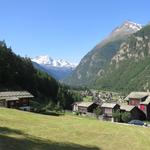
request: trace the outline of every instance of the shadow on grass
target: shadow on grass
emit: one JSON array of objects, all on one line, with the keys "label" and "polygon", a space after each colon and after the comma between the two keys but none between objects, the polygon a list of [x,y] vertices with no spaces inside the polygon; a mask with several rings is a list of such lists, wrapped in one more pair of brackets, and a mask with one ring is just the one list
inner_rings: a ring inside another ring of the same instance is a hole
[{"label": "shadow on grass", "polygon": [[51,141],[38,138],[33,137],[24,133],[19,130],[12,129],[3,127],[0,127],[0,150],[100,150],[100,148],[96,147],[88,146],[84,146],[72,143],[59,143]]}]

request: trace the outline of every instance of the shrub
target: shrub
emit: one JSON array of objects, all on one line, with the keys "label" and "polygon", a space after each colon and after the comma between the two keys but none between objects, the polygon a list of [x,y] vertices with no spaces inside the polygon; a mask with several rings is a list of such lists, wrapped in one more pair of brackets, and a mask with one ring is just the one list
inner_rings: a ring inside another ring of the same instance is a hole
[{"label": "shrub", "polygon": [[102,111],[100,107],[98,107],[94,109],[94,115],[95,113],[97,120],[99,116],[100,115],[102,114]]},{"label": "shrub", "polygon": [[115,111],[117,112],[113,112],[112,117],[113,115],[114,120],[118,122],[121,120],[121,114],[119,110]]},{"label": "shrub", "polygon": [[130,121],[131,121],[131,114],[129,112],[125,112],[123,113],[122,113],[121,117],[122,121],[126,123]]}]

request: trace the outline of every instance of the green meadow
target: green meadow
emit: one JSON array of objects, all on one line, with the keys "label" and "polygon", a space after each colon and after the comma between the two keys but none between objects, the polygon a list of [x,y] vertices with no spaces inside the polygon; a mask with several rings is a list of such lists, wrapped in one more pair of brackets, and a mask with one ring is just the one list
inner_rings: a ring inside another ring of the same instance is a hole
[{"label": "green meadow", "polygon": [[43,115],[20,111],[12,109],[0,108],[0,150],[150,150],[150,128],[133,126],[123,125],[107,122],[99,121],[92,119],[85,118],[71,115],[65,115],[57,117],[55,116],[51,116]]}]

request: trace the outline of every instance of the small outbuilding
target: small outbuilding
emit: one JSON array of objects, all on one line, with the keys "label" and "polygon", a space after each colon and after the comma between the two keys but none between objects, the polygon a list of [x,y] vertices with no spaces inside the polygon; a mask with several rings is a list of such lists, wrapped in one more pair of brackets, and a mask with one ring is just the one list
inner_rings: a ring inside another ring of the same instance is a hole
[{"label": "small outbuilding", "polygon": [[73,104],[73,112],[78,112],[84,114],[89,113],[93,113],[94,109],[99,105],[93,102],[77,102]]},{"label": "small outbuilding", "polygon": [[26,91],[7,91],[5,92],[0,92],[0,105],[1,107],[14,108],[23,110],[30,111],[30,102],[31,98],[35,97],[34,96],[28,92]]},{"label": "small outbuilding", "polygon": [[137,119],[138,120],[145,120],[146,118],[146,116],[143,111],[138,108],[137,106],[125,105],[121,105],[120,108],[120,112],[125,113],[123,112],[127,112],[130,113],[131,117],[131,120]]},{"label": "small outbuilding", "polygon": [[114,103],[103,103],[101,106],[104,117],[104,119],[109,120],[113,119],[112,118],[113,113],[120,109],[120,106],[118,104]]}]

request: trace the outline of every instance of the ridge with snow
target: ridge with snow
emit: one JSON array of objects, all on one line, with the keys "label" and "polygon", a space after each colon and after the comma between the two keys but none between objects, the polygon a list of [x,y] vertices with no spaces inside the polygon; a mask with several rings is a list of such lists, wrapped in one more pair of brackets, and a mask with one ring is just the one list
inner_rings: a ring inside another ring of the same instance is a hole
[{"label": "ridge with snow", "polygon": [[54,67],[58,67],[63,68],[61,67],[71,68],[75,68],[76,66],[76,64],[74,64],[62,59],[53,59],[47,55],[41,55],[43,56],[38,56],[32,59],[32,61],[37,63],[41,65],[46,65]]},{"label": "ridge with snow", "polygon": [[77,65],[78,64],[74,64],[62,59],[53,59],[47,55],[41,55],[43,56],[38,56],[32,59],[31,59],[35,68],[39,70],[43,71],[54,77],[54,78],[58,80],[62,80],[68,76],[73,72]]},{"label": "ridge with snow", "polygon": [[114,34],[115,33],[119,32],[123,32],[127,34],[131,34],[136,32],[140,30],[141,28],[142,30],[142,25],[131,21],[126,20],[128,21],[124,21],[122,25],[114,29],[112,33]]}]

